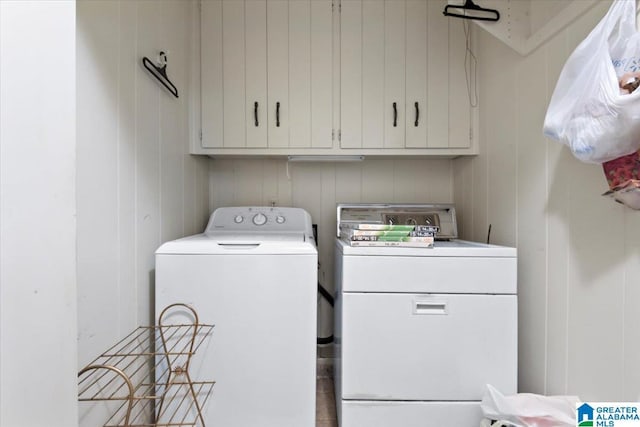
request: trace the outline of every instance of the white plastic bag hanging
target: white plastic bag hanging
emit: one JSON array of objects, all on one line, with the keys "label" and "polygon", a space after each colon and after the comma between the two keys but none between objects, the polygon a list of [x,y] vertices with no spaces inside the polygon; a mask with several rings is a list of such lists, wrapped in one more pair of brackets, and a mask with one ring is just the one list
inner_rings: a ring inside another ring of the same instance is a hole
[{"label": "white plastic bag hanging", "polygon": [[640,36],[636,31],[636,0],[614,0],[607,14],[584,40],[578,46],[566,62],[557,82],[544,122],[544,134],[569,146],[574,156],[585,162],[600,163],[632,153],[640,148],[640,90],[627,94],[621,94],[618,80],[624,73],[640,71]]}]

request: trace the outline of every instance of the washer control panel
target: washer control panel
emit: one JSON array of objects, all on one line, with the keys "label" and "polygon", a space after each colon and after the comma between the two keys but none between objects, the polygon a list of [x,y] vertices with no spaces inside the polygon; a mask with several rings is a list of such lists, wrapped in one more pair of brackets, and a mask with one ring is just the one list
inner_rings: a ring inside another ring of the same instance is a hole
[{"label": "washer control panel", "polygon": [[312,227],[310,215],[304,210],[299,208],[281,207],[226,207],[216,209],[210,218],[205,233],[220,231],[259,231],[260,233],[269,232],[295,232],[297,231],[312,235]]}]

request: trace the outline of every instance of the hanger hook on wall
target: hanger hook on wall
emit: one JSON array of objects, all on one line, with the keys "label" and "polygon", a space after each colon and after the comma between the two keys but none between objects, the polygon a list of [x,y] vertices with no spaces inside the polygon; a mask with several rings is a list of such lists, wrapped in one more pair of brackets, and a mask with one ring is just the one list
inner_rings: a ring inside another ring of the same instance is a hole
[{"label": "hanger hook on wall", "polygon": [[447,16],[460,18],[473,20],[490,21],[494,22],[500,20],[500,12],[494,9],[484,8],[477,5],[471,0],[465,0],[464,5],[456,5],[450,4],[446,5],[443,14]]},{"label": "hanger hook on wall", "polygon": [[173,95],[178,99],[178,91],[175,85],[171,81],[168,77],[166,72],[167,64],[167,57],[165,51],[160,51],[158,58],[158,65],[155,64],[150,60],[147,57],[143,57],[142,63],[145,68]]},{"label": "hanger hook on wall", "polygon": [[158,63],[161,67],[162,66],[166,67],[167,61],[167,57],[165,52],[164,51],[160,51],[158,57]]}]

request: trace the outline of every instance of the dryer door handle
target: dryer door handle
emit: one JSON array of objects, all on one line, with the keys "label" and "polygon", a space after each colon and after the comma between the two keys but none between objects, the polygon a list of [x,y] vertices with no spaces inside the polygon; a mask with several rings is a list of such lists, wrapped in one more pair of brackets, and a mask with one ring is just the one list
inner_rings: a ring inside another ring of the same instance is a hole
[{"label": "dryer door handle", "polygon": [[444,315],[448,314],[447,305],[447,301],[437,300],[423,300],[417,299],[413,301],[413,309],[412,311],[414,315]]}]

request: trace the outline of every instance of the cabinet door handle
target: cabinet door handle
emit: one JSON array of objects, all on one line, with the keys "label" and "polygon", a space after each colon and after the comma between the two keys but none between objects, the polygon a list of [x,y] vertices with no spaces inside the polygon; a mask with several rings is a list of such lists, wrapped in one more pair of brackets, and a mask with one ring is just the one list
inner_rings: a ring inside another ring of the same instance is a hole
[{"label": "cabinet door handle", "polygon": [[280,127],[280,102],[276,102],[276,127]]},{"label": "cabinet door handle", "polygon": [[417,127],[418,127],[419,119],[419,103],[417,102],[415,102],[415,121],[414,126]]},{"label": "cabinet door handle", "polygon": [[393,121],[393,127],[397,127],[397,115],[398,117],[397,108],[397,103],[395,102],[393,102],[393,108],[394,112]]},{"label": "cabinet door handle", "polygon": [[254,122],[256,127],[260,126],[259,125],[258,116],[258,102],[254,102]]}]

